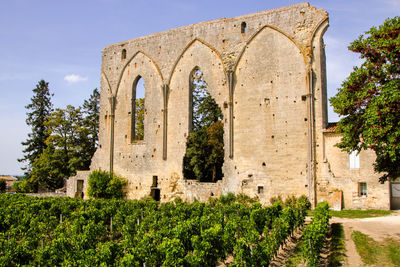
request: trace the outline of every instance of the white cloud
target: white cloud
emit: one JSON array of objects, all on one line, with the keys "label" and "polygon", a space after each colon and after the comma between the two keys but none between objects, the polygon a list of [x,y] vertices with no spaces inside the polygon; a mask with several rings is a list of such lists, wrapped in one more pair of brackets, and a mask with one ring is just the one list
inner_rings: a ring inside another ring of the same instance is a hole
[{"label": "white cloud", "polygon": [[88,79],[88,77],[83,77],[79,75],[75,74],[69,74],[71,75],[66,75],[63,79],[69,83],[75,83],[85,81],[89,80]]}]

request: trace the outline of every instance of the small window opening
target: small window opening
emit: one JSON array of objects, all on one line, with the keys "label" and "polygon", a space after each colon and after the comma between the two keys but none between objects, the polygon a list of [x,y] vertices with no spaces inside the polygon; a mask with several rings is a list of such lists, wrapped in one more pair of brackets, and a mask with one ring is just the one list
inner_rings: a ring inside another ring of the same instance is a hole
[{"label": "small window opening", "polygon": [[131,141],[136,141],[144,139],[144,131],[145,109],[145,91],[144,82],[140,75],[135,80],[132,87],[131,117]]},{"label": "small window opening", "polygon": [[121,54],[121,58],[122,60],[126,59],[126,49],[123,49]]},{"label": "small window opening", "polygon": [[349,165],[350,169],[359,169],[360,167],[360,162],[359,155],[358,151],[352,151],[349,155]]},{"label": "small window opening", "polygon": [[247,32],[247,27],[246,22],[242,22],[241,25],[241,33],[244,34]]},{"label": "small window opening", "polygon": [[358,188],[359,193],[359,197],[367,197],[367,183],[363,182],[362,182],[358,183],[359,190]]},{"label": "small window opening", "polygon": [[264,192],[264,187],[262,186],[258,186],[258,191],[257,189],[258,193],[259,194],[263,194]]}]

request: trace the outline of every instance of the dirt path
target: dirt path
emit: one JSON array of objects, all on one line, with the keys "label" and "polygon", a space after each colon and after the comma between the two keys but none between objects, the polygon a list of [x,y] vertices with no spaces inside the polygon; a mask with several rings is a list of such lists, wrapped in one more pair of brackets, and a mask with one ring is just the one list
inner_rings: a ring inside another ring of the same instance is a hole
[{"label": "dirt path", "polygon": [[284,266],[284,265],[288,259],[288,258],[295,248],[296,247],[299,240],[301,238],[302,232],[301,230],[297,230],[293,235],[294,236],[289,237],[285,245],[280,248],[277,255],[271,262],[269,266],[271,267]]},{"label": "dirt path", "polygon": [[343,266],[364,266],[359,255],[356,250],[355,244],[351,238],[352,231],[359,231],[371,237],[377,241],[381,241],[387,238],[392,238],[400,241],[400,211],[397,211],[392,214],[388,216],[371,218],[359,219],[331,218],[331,223],[339,223],[343,225],[345,235],[346,261]]},{"label": "dirt path", "polygon": [[359,266],[363,266],[361,258],[357,252],[356,249],[355,245],[352,239],[351,238],[352,229],[345,223],[343,223],[344,232],[345,238],[345,251],[346,249],[345,255],[346,259],[344,263],[344,266],[353,266],[357,267]]}]

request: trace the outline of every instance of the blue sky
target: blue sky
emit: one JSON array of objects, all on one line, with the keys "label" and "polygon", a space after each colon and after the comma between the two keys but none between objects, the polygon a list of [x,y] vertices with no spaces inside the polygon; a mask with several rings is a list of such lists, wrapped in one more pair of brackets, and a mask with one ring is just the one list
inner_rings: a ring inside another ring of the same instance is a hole
[{"label": "blue sky", "polygon": [[[69,104],[79,106],[100,83],[101,49],[110,44],[182,26],[224,17],[228,18],[302,2],[285,0],[204,0],[200,1],[184,0],[21,0],[0,0],[0,7],[0,125],[0,174],[22,174],[17,158],[21,158],[23,149],[21,142],[25,140],[30,129],[25,125],[26,113],[25,106],[29,103],[32,96],[32,90],[40,79],[44,79],[48,82],[52,93],[54,106],[62,108]],[[361,63],[356,55],[346,50],[349,43],[372,26],[380,25],[387,18],[400,14],[400,0],[331,0],[309,1],[311,5],[328,10],[330,18],[330,26],[325,36],[327,62],[328,96],[334,95],[336,90],[351,71],[353,66]],[[330,109],[329,121],[337,121],[337,117]]]}]

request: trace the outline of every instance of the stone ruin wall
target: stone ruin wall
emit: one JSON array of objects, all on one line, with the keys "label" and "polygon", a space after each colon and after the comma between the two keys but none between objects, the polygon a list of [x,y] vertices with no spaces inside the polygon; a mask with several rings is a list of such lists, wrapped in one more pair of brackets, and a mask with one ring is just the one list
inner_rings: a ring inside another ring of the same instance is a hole
[{"label": "stone ruin wall", "polygon": [[[327,12],[303,4],[227,19],[221,19],[188,26],[111,45],[103,49],[103,57],[101,85],[101,119],[99,148],[94,157],[91,169],[109,169],[112,110],[109,98],[116,96],[115,110],[113,168],[115,172],[129,179],[128,198],[138,198],[149,195],[153,177],[157,175],[162,201],[167,201],[177,196],[187,199],[208,199],[212,194],[216,196],[227,192],[244,193],[254,196],[258,193],[258,186],[263,187],[260,197],[265,203],[274,195],[308,194],[308,183],[309,117],[307,96],[309,91],[308,76],[313,48],[312,42],[316,32],[327,26]],[[195,181],[184,181],[182,175],[182,164],[189,128],[189,75],[196,66],[200,68],[208,85],[208,90],[224,113],[224,127],[225,161],[223,168],[224,179],[214,184],[200,184]],[[131,141],[131,107],[132,85],[138,74],[144,79],[146,92],[145,136],[143,141]],[[246,22],[246,32],[241,34],[241,24]],[[121,54],[124,48],[127,54],[126,59],[122,59]],[[322,71],[317,62],[315,73]],[[163,105],[167,94],[167,106]]]},{"label": "stone ruin wall", "polygon": [[[286,7],[232,18],[225,18],[191,25],[114,44],[106,47],[102,53],[99,147],[92,160],[91,170],[98,169],[109,170],[111,162],[114,172],[128,179],[127,198],[140,198],[150,195],[153,177],[157,176],[162,201],[169,201],[178,196],[187,200],[206,200],[211,196],[217,196],[230,192],[258,196],[262,203],[268,204],[271,197],[306,194],[313,203],[317,200],[316,195],[320,190],[317,185],[317,177],[329,177],[324,161],[324,130],[327,125],[326,75],[324,46],[322,38],[328,26],[328,15],[326,11],[312,7],[307,2]],[[200,183],[196,181],[183,179],[182,161],[186,148],[186,141],[189,131],[189,76],[195,67],[200,68],[207,83],[207,89],[223,112],[225,157],[223,168],[224,178],[216,183]],[[145,112],[144,141],[131,141],[131,115],[132,86],[138,76],[143,77],[145,90]],[[73,191],[74,182],[70,179],[69,192]],[[243,22],[246,29],[242,32]]]}]

